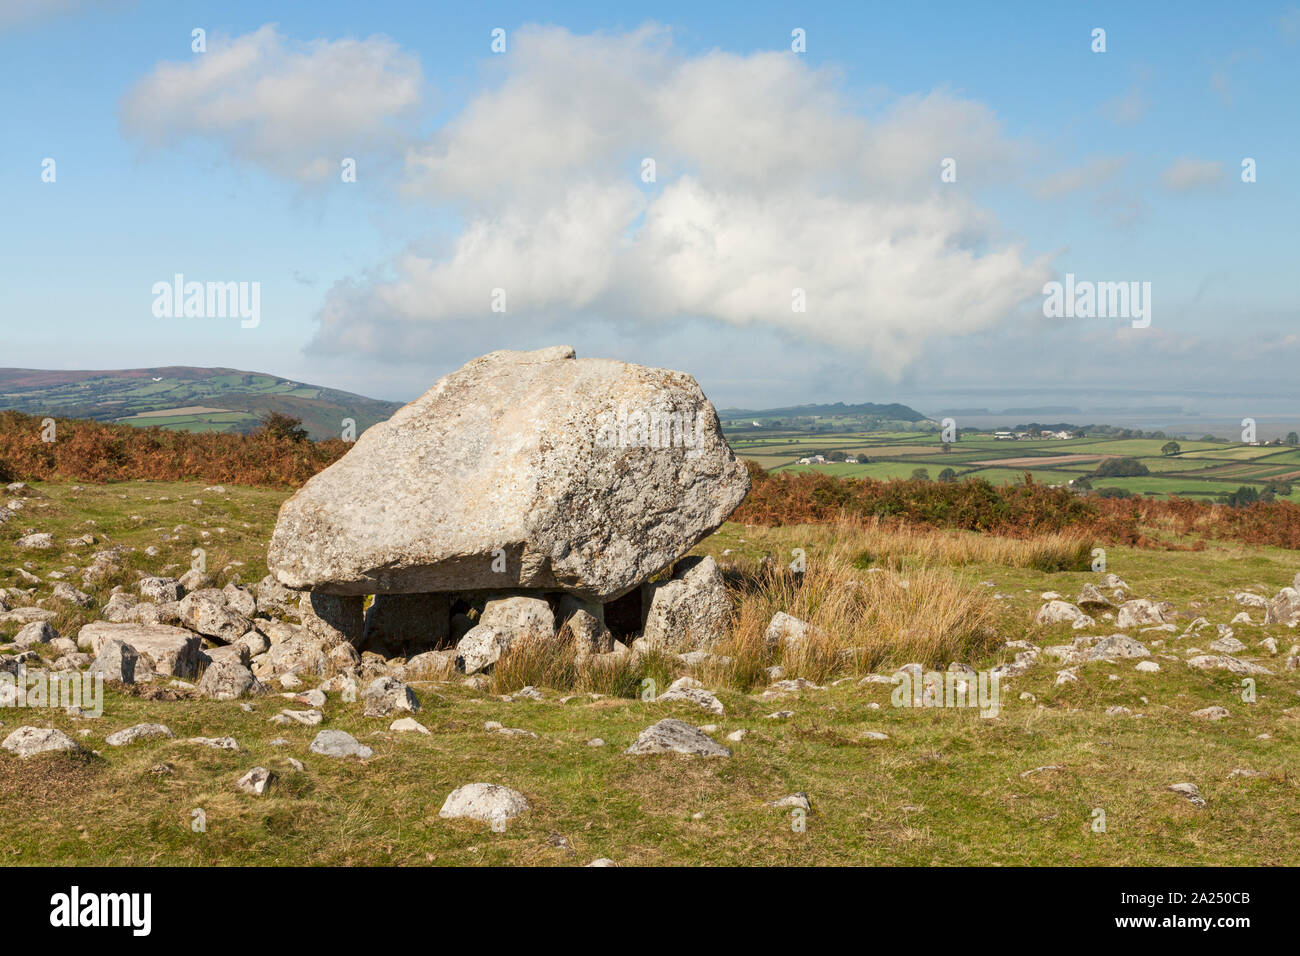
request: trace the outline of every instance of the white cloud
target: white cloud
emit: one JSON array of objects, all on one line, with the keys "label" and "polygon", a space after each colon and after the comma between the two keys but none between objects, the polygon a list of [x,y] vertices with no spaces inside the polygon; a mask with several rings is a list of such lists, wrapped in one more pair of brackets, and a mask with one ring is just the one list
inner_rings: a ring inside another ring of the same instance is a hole
[{"label": "white cloud", "polygon": [[1095,157],[1080,166],[1063,170],[1040,181],[1035,188],[1036,194],[1044,199],[1064,195],[1099,186],[1109,181],[1129,163],[1129,157],[1125,156]]},{"label": "white cloud", "polygon": [[208,36],[206,53],[195,53],[189,61],[161,63],[125,95],[120,108],[124,131],[155,147],[195,138],[218,143],[234,158],[302,182],[316,182],[338,175],[342,158],[399,150],[406,139],[402,126],[421,102],[422,73],[418,60],[385,37],[299,43],[285,40],[269,23],[255,32],[231,39]]},{"label": "white cloud", "polygon": [[85,10],[108,5],[104,0],[0,0],[0,26],[35,22],[64,15],[80,13]]},{"label": "white cloud", "polygon": [[[898,99],[883,115],[867,117],[846,102],[833,75],[787,53],[682,55],[664,31],[649,27],[625,34],[578,36],[554,27],[515,30],[510,54],[489,61],[490,86],[473,95],[461,113],[407,156],[408,195],[459,211],[463,225],[437,256],[412,250],[365,279],[337,284],[321,310],[317,350],[391,353],[393,342],[421,340],[421,331],[470,323],[499,339],[501,323],[561,329],[592,316],[642,329],[671,319],[701,317],[731,327],[761,327],[852,351],[892,374],[918,358],[935,336],[952,336],[993,327],[1039,291],[1048,274],[1042,262],[1026,262],[1016,244],[1000,240],[990,219],[971,198],[972,187],[1005,179],[1017,155],[987,107],[940,92]],[[941,184],[938,172],[945,156],[958,160],[958,183]],[[643,157],[656,159],[657,182],[645,187],[638,175]],[[503,317],[488,310],[492,289],[505,288],[508,312]],[[791,312],[794,287],[807,290],[807,313]]]},{"label": "white cloud", "polygon": [[1225,183],[1225,170],[1222,162],[1181,157],[1177,159],[1161,173],[1161,181],[1166,188],[1176,192],[1190,192],[1218,187]]}]

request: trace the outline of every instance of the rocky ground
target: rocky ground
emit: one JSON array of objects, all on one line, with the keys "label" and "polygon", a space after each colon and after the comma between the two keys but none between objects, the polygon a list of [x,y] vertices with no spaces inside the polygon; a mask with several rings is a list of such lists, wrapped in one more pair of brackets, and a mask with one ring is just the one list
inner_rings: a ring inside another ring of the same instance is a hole
[{"label": "rocky ground", "polygon": [[[322,640],[293,594],[264,580],[267,542],[283,493],[185,484],[125,483],[119,485],[10,487],[0,500],[0,667],[10,674],[101,673],[108,681],[101,715],[47,707],[0,707],[0,815],[11,863],[596,863],[1212,863],[1296,863],[1300,596],[1288,590],[1300,561],[1293,552],[1240,548],[1177,552],[1110,549],[1107,574],[968,563],[950,572],[992,607],[996,639],[969,661],[882,660],[806,671],[787,645],[818,629],[797,617],[772,621],[771,670],[757,683],[719,681],[716,654],[622,651],[624,681],[598,691],[580,681],[530,687],[523,667],[457,674],[454,653],[388,660]],[[804,531],[727,525],[699,548],[724,566],[803,548],[814,565],[819,553]],[[897,706],[900,679],[924,696],[928,672],[951,670],[972,685],[991,670],[1001,678],[997,716],[968,707]],[[909,569],[862,568],[907,588]]]}]

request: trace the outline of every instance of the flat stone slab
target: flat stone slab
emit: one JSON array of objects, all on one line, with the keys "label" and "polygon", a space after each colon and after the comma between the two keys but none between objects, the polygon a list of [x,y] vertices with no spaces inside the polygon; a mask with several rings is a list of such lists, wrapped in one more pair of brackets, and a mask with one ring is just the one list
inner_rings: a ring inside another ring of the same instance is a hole
[{"label": "flat stone slab", "polygon": [[77,645],[97,656],[104,643],[115,638],[132,647],[141,656],[148,659],[155,673],[187,679],[197,676],[200,648],[200,636],[184,629],[165,625],[96,622],[83,626],[78,633]]}]

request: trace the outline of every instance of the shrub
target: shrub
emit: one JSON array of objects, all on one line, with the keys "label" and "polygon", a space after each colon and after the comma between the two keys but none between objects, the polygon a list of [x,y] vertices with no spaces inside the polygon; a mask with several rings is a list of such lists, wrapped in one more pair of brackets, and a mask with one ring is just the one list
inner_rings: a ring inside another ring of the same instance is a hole
[{"label": "shrub", "polygon": [[1094,477],[1132,477],[1149,475],[1149,468],[1136,459],[1132,458],[1108,458],[1101,462],[1093,473]]}]

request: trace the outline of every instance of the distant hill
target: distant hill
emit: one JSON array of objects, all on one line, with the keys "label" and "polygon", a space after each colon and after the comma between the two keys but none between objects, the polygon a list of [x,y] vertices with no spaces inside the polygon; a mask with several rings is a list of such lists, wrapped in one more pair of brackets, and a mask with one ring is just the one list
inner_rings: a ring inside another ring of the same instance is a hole
[{"label": "distant hill", "polygon": [[372,425],[391,416],[401,403],[383,401],[261,373],[234,369],[175,366],[158,368],[115,370],[72,370],[0,369],[0,409],[15,409],[29,414],[88,419],[188,431],[248,433],[256,428],[260,418],[273,410],[301,419],[313,439],[340,438],[344,418],[355,419],[357,435]]},{"label": "distant hill", "polygon": [[913,422],[925,420],[927,416],[905,405],[899,404],[878,404],[874,403],[848,404],[838,402],[833,404],[812,404],[763,410],[741,409],[725,409],[718,412],[720,420],[739,419],[763,420],[768,419],[796,419],[816,417],[839,417]]}]

